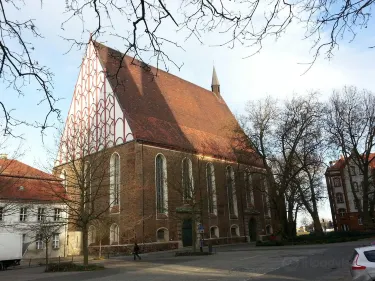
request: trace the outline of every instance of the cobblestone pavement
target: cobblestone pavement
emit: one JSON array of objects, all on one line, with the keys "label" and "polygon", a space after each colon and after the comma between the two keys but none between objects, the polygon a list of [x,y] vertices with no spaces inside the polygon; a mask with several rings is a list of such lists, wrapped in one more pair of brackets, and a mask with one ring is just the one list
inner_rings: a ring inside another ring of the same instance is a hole
[{"label": "cobblestone pavement", "polygon": [[257,281],[302,280],[325,281],[329,280],[342,281],[351,281],[348,260],[354,248],[367,242],[356,242],[325,245],[265,248],[256,247],[245,244],[218,248],[216,254],[211,256],[187,257],[174,257],[172,253],[164,253],[144,254],[142,261],[134,261],[128,256],[115,258],[103,261],[107,269],[103,271],[71,273],[43,273],[43,268],[30,268],[0,272],[0,280],[21,281],[31,280],[36,281],[82,281],[86,280],[95,281],[115,281],[119,280],[146,281],[177,280],[204,280]]}]

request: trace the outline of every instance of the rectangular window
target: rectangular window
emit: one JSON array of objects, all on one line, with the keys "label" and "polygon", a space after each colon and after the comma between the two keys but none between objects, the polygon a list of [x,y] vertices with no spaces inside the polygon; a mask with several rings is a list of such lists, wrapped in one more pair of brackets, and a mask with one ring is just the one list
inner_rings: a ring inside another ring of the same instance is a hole
[{"label": "rectangular window", "polygon": [[58,249],[59,247],[59,233],[58,235],[57,233],[53,235],[52,245],[53,249]]},{"label": "rectangular window", "polygon": [[341,185],[341,181],[339,177],[335,177],[333,180],[334,184],[334,187],[340,187]]},{"label": "rectangular window", "polygon": [[354,207],[357,211],[358,207],[358,206],[355,199],[354,201],[353,199]]},{"label": "rectangular window", "polygon": [[352,176],[355,176],[356,174],[356,170],[355,166],[350,166],[350,172]]},{"label": "rectangular window", "polygon": [[353,188],[355,192],[358,192],[359,191],[358,187],[358,183],[357,182],[353,182]]},{"label": "rectangular window", "polygon": [[337,202],[338,203],[344,203],[343,196],[343,194],[342,193],[338,193],[336,194]]},{"label": "rectangular window", "polygon": [[38,215],[37,220],[40,221],[44,221],[45,219],[45,208],[38,208]]},{"label": "rectangular window", "polygon": [[55,208],[54,211],[54,221],[59,221],[61,217],[61,209],[57,208]]},{"label": "rectangular window", "polygon": [[4,207],[0,207],[0,221],[3,221],[3,219]]},{"label": "rectangular window", "polygon": [[42,235],[40,233],[38,236],[37,234],[36,241],[36,249],[40,250],[43,249],[44,249],[44,244],[42,239]]},{"label": "rectangular window", "polygon": [[20,209],[20,221],[24,222],[25,220],[26,222],[27,216],[27,208],[23,208],[25,207],[21,208]]},{"label": "rectangular window", "polygon": [[344,209],[340,209],[338,210],[341,217],[344,217],[345,216],[346,210]]},{"label": "rectangular window", "polygon": [[362,219],[360,216],[358,219],[358,225],[363,225]]}]

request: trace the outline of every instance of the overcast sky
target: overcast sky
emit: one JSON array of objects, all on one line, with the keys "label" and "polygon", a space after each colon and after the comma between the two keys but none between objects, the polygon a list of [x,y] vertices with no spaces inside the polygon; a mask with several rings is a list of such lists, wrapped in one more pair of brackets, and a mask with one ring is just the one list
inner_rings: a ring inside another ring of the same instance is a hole
[{"label": "overcast sky", "polygon": [[[375,50],[367,48],[375,43],[375,27],[369,23],[370,27],[359,34],[354,42],[342,41],[332,60],[320,58],[306,74],[302,75],[307,68],[306,63],[311,61],[313,55],[310,51],[311,41],[303,39],[303,30],[298,26],[294,26],[277,41],[268,40],[259,54],[246,59],[254,50],[239,46],[234,49],[223,47],[209,47],[220,38],[220,34],[207,34],[202,37],[205,46],[193,39],[184,42],[183,38],[187,35],[183,31],[177,32],[172,23],[163,27],[163,32],[179,41],[185,51],[167,45],[165,51],[178,63],[184,66],[179,70],[170,64],[169,72],[209,90],[213,64],[216,69],[221,86],[221,94],[234,113],[240,113],[247,101],[261,98],[269,95],[282,99],[295,93],[303,94],[310,90],[319,90],[322,94],[322,98],[329,95],[333,88],[340,88],[345,85],[353,85],[375,91]],[[54,95],[62,99],[56,105],[61,110],[64,121],[68,111],[84,50],[73,50],[64,55],[70,45],[59,36],[88,39],[89,33],[81,34],[82,28],[76,20],[66,25],[65,30],[61,30],[61,24],[69,15],[63,14],[65,1],[48,0],[41,8],[38,0],[27,6],[27,11],[11,11],[11,15],[20,18],[27,16],[36,19],[36,24],[44,38],[36,40],[30,39],[35,46],[34,57],[39,63],[48,66],[54,74]],[[41,96],[32,85],[26,86],[26,95],[18,98],[13,92],[1,85],[1,98],[9,107],[15,109],[14,113],[17,117],[30,120],[43,120],[46,107],[38,104]],[[39,163],[47,160],[42,146],[40,132],[35,129],[22,127],[16,131],[23,134],[25,139],[23,148],[26,152],[22,160],[31,165],[41,166]],[[107,45],[121,50],[123,45],[117,40],[108,36],[104,38]],[[48,130],[44,139],[46,145],[54,147],[54,130]],[[90,29],[95,20],[91,15],[87,15],[86,29]],[[328,206],[326,203],[321,213],[325,216],[330,216]],[[115,18],[113,24],[125,28],[124,22]]]}]

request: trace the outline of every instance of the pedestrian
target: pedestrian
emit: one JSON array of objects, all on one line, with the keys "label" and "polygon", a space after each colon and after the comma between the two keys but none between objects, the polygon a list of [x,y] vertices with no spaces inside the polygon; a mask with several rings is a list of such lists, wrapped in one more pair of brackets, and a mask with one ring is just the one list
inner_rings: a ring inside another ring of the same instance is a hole
[{"label": "pedestrian", "polygon": [[135,241],[133,252],[134,259],[135,261],[137,256],[140,261],[141,259],[141,257],[139,255],[139,251],[140,249],[136,242]]}]

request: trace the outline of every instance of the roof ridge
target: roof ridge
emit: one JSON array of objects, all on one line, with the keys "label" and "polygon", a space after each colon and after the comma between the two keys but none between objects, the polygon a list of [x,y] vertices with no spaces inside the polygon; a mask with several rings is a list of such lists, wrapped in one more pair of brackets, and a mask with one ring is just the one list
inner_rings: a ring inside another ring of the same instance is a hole
[{"label": "roof ridge", "polygon": [[[148,64],[148,66],[156,70],[158,71],[156,72],[161,72],[167,75],[172,76],[178,79],[188,83],[204,90],[212,94],[214,93],[208,89],[196,84],[192,82],[182,78],[174,74],[161,69],[154,66],[150,64]],[[109,49],[122,55],[124,55],[124,53],[120,52],[120,51],[101,43],[94,40],[93,41],[95,49],[97,46],[95,45],[101,45],[104,47]],[[128,58],[138,62],[140,67],[143,62],[139,60],[134,57],[127,55],[125,55],[124,58]],[[220,100],[221,100],[226,104],[225,100],[221,97]],[[158,77],[157,75],[154,76]]]},{"label": "roof ridge", "polygon": [[[34,174],[33,176],[21,176],[21,177],[26,178],[45,179],[50,179],[57,178],[52,174],[48,173],[36,168],[29,165],[16,159],[3,159],[4,162],[8,162],[10,164],[6,167],[10,166],[12,162],[16,163],[20,166],[27,168],[26,173],[26,175],[28,174],[27,172],[29,171],[33,172],[37,172],[41,174],[41,176],[37,176]],[[20,177],[19,175],[13,174],[8,172],[10,174],[7,174],[7,169],[7,168],[5,168],[1,173],[0,175],[6,176],[10,176],[12,175],[18,177]]]}]

